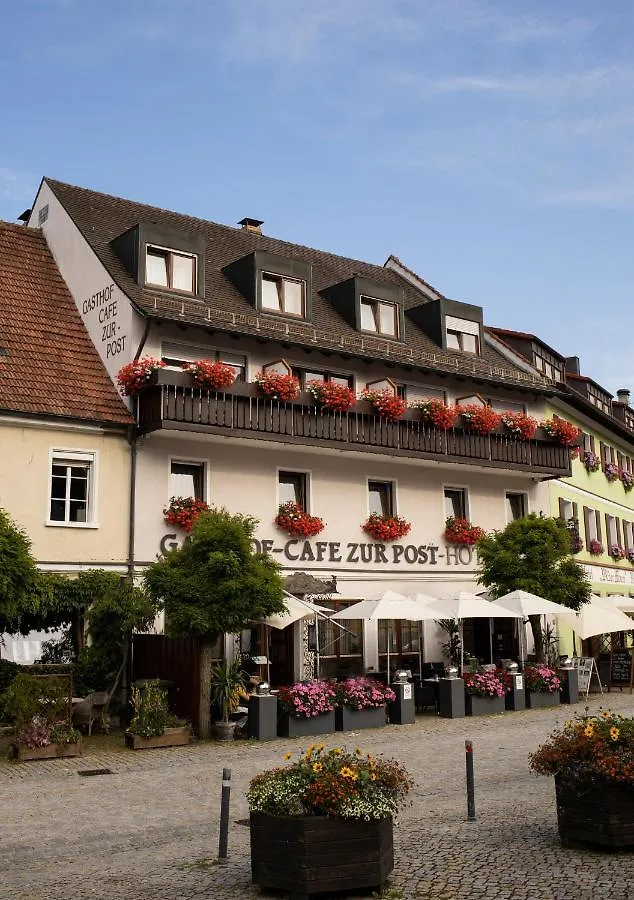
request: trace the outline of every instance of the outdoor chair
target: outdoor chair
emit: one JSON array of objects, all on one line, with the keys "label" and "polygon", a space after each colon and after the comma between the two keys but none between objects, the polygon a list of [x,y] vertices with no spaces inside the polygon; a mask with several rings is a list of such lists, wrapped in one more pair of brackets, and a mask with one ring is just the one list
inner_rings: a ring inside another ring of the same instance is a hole
[{"label": "outdoor chair", "polygon": [[74,704],[72,714],[73,724],[77,727],[87,726],[88,735],[91,735],[93,724],[101,720],[110,698],[108,692],[103,691],[101,692],[94,692]]}]

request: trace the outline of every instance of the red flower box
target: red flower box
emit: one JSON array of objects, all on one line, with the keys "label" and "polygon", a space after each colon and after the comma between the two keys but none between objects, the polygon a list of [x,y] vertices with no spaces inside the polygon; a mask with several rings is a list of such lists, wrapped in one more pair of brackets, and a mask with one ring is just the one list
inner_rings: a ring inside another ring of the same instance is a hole
[{"label": "red flower box", "polygon": [[450,517],[446,521],[446,525],[444,533],[444,537],[447,542],[451,543],[471,546],[476,544],[478,540],[485,536],[485,531],[478,526],[472,525],[466,518]]},{"label": "red flower box", "polygon": [[501,422],[512,435],[522,440],[530,440],[534,438],[538,425],[537,419],[520,412],[508,412],[501,415]]},{"label": "red flower box", "polygon": [[449,406],[442,401],[437,399],[431,399],[413,404],[411,408],[420,410],[423,419],[429,422],[439,429],[444,430],[448,430],[454,426],[458,415],[458,409],[454,406]]},{"label": "red flower box", "polygon": [[184,367],[184,369],[192,378],[195,385],[204,389],[219,390],[232,385],[236,379],[236,373],[233,367],[225,363],[206,360],[199,360],[192,364]]},{"label": "red flower box", "polygon": [[545,420],[541,423],[541,426],[551,439],[566,446],[572,446],[577,442],[581,433],[580,429],[575,426],[566,420],[555,417],[554,418]]},{"label": "red flower box", "polygon": [[306,389],[321,407],[338,412],[345,412],[349,411],[356,401],[356,396],[354,392],[351,388],[331,382],[326,382],[314,380],[307,384]]},{"label": "red flower box", "polygon": [[468,404],[463,406],[458,405],[458,412],[462,415],[467,429],[476,433],[484,435],[489,434],[500,425],[501,416],[489,406],[483,406],[476,404]]},{"label": "red flower box", "polygon": [[277,515],[275,519],[275,524],[290,535],[301,537],[310,537],[319,534],[325,527],[323,520],[318,517],[310,515],[303,511],[300,505],[292,502],[288,502],[280,505]]},{"label": "red flower box", "polygon": [[383,516],[376,514],[372,514],[362,526],[363,530],[370,535],[376,540],[385,542],[395,540],[405,536],[411,531],[411,524],[402,518],[397,516]]},{"label": "red flower box", "polygon": [[193,498],[171,497],[169,506],[163,510],[164,519],[168,524],[177,526],[183,529],[186,533],[190,532],[193,525],[201,513],[209,511],[210,508],[205,501]]},{"label": "red flower box", "polygon": [[299,380],[294,376],[286,374],[261,372],[256,375],[255,380],[259,390],[265,397],[285,402],[289,402],[294,400],[298,397],[300,390]]},{"label": "red flower box", "polygon": [[150,357],[145,357],[133,361],[123,366],[117,373],[117,382],[123,394],[129,396],[135,395],[141,392],[148,384],[156,372],[165,365],[161,360]]},{"label": "red flower box", "polygon": [[361,399],[368,401],[372,404],[377,415],[390,421],[395,421],[399,419],[407,409],[407,404],[403,399],[395,395],[388,389],[380,391],[365,390],[361,395]]}]

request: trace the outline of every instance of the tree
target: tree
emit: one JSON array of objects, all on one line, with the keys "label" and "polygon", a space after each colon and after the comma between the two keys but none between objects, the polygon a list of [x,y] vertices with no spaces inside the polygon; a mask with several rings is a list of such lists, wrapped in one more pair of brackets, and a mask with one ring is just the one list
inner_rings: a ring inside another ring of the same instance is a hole
[{"label": "tree", "polygon": [[5,632],[27,634],[30,629],[30,618],[38,613],[43,600],[43,584],[34,558],[31,553],[31,544],[29,538],[12,520],[5,510],[0,509],[0,635]]},{"label": "tree", "polygon": [[249,516],[233,515],[225,509],[213,509],[198,516],[190,534],[181,547],[169,551],[146,570],[145,585],[151,597],[164,604],[167,633],[177,636],[198,636],[203,642],[200,669],[201,694],[199,732],[204,737],[210,734],[211,645],[222,633],[238,633],[247,623],[284,610],[283,585],[278,566],[268,555],[254,552],[252,544],[257,520]]},{"label": "tree", "polygon": [[[581,565],[572,558],[570,534],[563,520],[532,515],[515,520],[502,531],[483,537],[476,546],[481,567],[479,582],[489,589],[494,598],[519,589],[530,592],[575,610],[590,599],[591,589],[590,583]],[[535,652],[539,662],[544,660],[544,644],[540,616],[534,615],[529,617],[535,643]]]}]

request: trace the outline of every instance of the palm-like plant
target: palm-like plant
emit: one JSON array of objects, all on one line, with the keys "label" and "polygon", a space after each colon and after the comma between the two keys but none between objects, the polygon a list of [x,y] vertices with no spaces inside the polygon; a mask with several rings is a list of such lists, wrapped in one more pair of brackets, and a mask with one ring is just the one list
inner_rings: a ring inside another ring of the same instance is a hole
[{"label": "palm-like plant", "polygon": [[215,665],[212,671],[211,677],[212,699],[213,707],[221,711],[223,722],[228,722],[230,714],[236,712],[241,698],[244,694],[244,687],[245,679],[249,677],[242,668],[242,662],[239,657],[231,662],[223,661]]}]

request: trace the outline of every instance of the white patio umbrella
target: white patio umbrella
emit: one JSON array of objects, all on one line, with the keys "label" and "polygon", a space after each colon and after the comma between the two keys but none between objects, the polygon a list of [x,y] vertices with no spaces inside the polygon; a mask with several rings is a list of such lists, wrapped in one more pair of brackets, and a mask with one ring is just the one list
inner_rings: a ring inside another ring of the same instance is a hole
[{"label": "white patio umbrella", "polygon": [[622,595],[611,595],[605,598],[604,598],[619,609],[625,612],[634,612],[634,597]]},{"label": "white patio umbrella", "polygon": [[621,631],[626,631],[634,629],[634,620],[618,609],[610,607],[605,599],[593,595],[590,601],[582,606],[579,611],[568,613],[560,617],[583,639],[597,635]]},{"label": "white patio umbrella", "polygon": [[[571,613],[570,608],[529,592],[517,589],[494,600],[494,604],[519,613],[524,618],[533,615],[559,615]],[[520,639],[520,655],[522,664],[526,656],[524,634]]]},{"label": "white patio umbrella", "polygon": [[[427,601],[431,602],[434,598],[423,595],[418,595],[414,598],[405,596],[393,591],[386,591],[378,597],[360,601],[333,615],[331,620],[344,619],[355,619],[368,621],[377,620],[399,620],[420,621],[434,618],[427,608]],[[387,668],[389,681],[390,663],[390,629],[388,625],[387,646]],[[421,653],[419,649],[419,666],[422,661]]]},{"label": "white patio umbrella", "polygon": [[522,618],[522,613],[514,612],[484,599],[472,593],[464,591],[458,591],[448,596],[435,599],[427,604],[428,609],[434,613],[433,619],[458,619],[460,630],[460,672],[463,672],[463,619],[468,618]]}]

